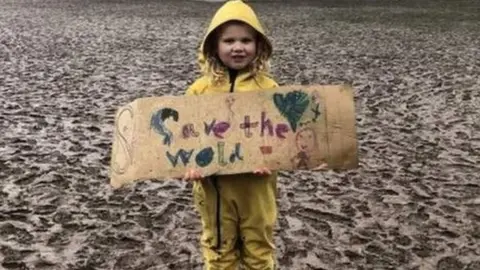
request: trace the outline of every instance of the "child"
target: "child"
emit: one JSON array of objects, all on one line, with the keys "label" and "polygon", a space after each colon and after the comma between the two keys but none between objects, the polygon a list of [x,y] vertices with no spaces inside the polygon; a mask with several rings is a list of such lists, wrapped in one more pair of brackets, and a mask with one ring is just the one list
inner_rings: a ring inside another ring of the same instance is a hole
[{"label": "child", "polygon": [[[216,175],[202,179],[199,170],[189,170],[183,179],[189,180],[194,179],[193,196],[196,207],[201,217],[203,231],[201,241],[206,269],[236,269],[241,264],[248,269],[275,269],[275,253],[273,231],[277,216],[276,197],[276,188],[277,174],[266,168],[259,168],[252,173],[232,175]],[[186,91],[186,95],[198,95],[208,93],[258,90],[275,88],[279,85],[268,76],[268,61],[272,53],[272,46],[252,9],[240,0],[233,0],[225,3],[215,14],[200,48],[199,61],[204,75],[195,81]]]}]

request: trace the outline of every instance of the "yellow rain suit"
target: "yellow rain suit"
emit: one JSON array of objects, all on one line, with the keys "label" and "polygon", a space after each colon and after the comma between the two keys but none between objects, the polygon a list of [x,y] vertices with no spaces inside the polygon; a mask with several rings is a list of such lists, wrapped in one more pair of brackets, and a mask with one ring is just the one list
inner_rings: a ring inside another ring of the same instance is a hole
[{"label": "yellow rain suit", "polygon": [[[247,269],[259,269],[266,270],[275,269],[275,251],[273,235],[273,229],[276,222],[277,213],[276,200],[276,189],[277,173],[273,171],[272,175],[259,176],[252,173],[232,175],[216,175],[194,182],[193,195],[195,205],[201,217],[203,231],[202,232],[201,243],[206,269],[228,270],[237,268],[240,263]],[[210,85],[206,75],[197,79],[186,91],[186,95],[193,95],[239,91],[270,89],[279,86],[274,80],[261,73],[253,76],[248,72],[241,72],[234,77],[227,72],[228,79],[220,85]],[[206,57],[203,50],[206,39],[219,25],[231,20],[239,20],[248,24],[264,37],[271,51],[271,44],[265,36],[265,32],[252,9],[240,0],[226,2],[215,14],[200,47],[199,64],[203,64]]]}]

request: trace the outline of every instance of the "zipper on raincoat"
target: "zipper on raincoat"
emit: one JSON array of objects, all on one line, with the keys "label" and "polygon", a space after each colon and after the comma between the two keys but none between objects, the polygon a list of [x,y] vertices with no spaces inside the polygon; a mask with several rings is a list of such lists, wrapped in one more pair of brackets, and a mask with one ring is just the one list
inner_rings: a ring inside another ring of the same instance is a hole
[{"label": "zipper on raincoat", "polygon": [[[214,189],[215,187],[216,195],[216,225],[217,241],[216,248],[218,251],[221,247],[222,240],[221,229],[221,215],[220,192],[219,188],[218,177],[214,175],[212,178]],[[229,93],[233,93],[234,92],[235,82],[236,77],[238,73],[238,71],[234,70],[229,70],[230,80],[230,84],[231,84]]]}]

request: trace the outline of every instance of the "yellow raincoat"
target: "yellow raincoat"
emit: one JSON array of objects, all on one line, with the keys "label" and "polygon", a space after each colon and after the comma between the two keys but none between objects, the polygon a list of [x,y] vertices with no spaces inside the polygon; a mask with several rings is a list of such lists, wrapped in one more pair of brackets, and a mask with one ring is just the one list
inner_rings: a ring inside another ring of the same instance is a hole
[{"label": "yellow raincoat", "polygon": [[[276,189],[277,173],[273,171],[271,175],[259,176],[252,173],[232,175],[217,175],[195,182],[193,189],[193,195],[196,208],[200,214],[203,228],[201,243],[206,269],[218,269],[225,270],[236,269],[241,262],[248,269],[259,269],[266,270],[275,269],[275,251],[273,235],[273,228],[276,222],[277,213],[276,200]],[[248,91],[266,89],[271,89],[279,85],[267,75],[261,73],[253,75],[248,72],[241,72],[234,78],[230,78],[227,72],[225,83],[213,86],[209,82],[208,76],[204,75],[196,80],[186,91],[186,95],[195,95],[219,92]],[[265,32],[252,9],[240,0],[226,2],[215,14],[200,47],[199,64],[203,65],[205,58],[203,47],[207,36],[219,26],[230,20],[239,20],[248,24],[265,37],[271,52],[271,44],[265,36]]]}]

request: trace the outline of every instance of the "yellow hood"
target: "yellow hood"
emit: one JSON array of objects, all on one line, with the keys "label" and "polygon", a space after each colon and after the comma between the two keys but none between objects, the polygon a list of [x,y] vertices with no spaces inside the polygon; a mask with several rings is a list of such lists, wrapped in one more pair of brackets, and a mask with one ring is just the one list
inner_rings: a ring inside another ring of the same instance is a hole
[{"label": "yellow hood", "polygon": [[249,25],[255,29],[263,38],[268,48],[267,52],[269,58],[272,52],[272,46],[270,40],[266,36],[265,31],[252,8],[241,0],[229,0],[224,5],[219,8],[213,17],[205,35],[201,43],[198,59],[200,66],[202,67],[204,63],[206,57],[206,53],[204,49],[204,46],[208,38],[217,27],[228,21],[235,20],[241,21]]}]

